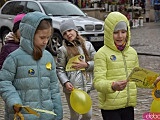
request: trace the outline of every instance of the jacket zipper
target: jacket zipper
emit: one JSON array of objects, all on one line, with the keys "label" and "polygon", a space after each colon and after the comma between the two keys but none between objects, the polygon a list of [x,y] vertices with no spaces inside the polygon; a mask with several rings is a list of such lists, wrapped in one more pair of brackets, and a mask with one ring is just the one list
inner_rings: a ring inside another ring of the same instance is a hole
[{"label": "jacket zipper", "polygon": [[[39,97],[40,103],[42,103],[42,101],[40,97],[42,93],[40,87],[41,89],[41,83],[40,85],[41,81],[40,73],[39,68],[39,64],[37,60],[37,73],[38,71],[37,75],[38,73],[38,78],[39,90]],[[41,107],[42,104],[40,104],[40,108],[42,108],[42,105]]]},{"label": "jacket zipper", "polygon": [[[122,52],[123,59],[125,68],[126,76],[126,78],[128,78],[128,74],[127,65],[124,53]],[[128,106],[129,100],[130,99],[129,92],[129,84],[128,82],[126,88],[127,86],[127,99],[126,108]]]}]

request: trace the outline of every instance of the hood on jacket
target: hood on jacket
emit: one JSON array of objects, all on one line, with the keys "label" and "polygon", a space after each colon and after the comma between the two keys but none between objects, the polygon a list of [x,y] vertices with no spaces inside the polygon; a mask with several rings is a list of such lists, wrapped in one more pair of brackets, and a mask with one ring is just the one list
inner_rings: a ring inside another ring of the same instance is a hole
[{"label": "hood on jacket", "polygon": [[107,18],[105,19],[104,30],[104,44],[110,48],[117,51],[118,50],[116,46],[115,45],[113,37],[113,33],[116,26],[120,21],[122,21],[126,22],[127,26],[127,40],[126,47],[129,47],[130,43],[130,37],[131,39],[130,34],[130,28],[128,19],[125,17],[127,16],[125,16],[119,12],[110,12],[112,13],[108,14]]},{"label": "hood on jacket", "polygon": [[48,16],[40,12],[36,12],[38,11],[34,12],[31,12],[26,14],[23,18],[20,24],[20,29],[19,27],[21,36],[20,42],[20,46],[29,54],[32,54],[34,46],[33,42],[35,33],[38,26],[42,20],[46,19],[51,21],[52,23],[52,19]]}]

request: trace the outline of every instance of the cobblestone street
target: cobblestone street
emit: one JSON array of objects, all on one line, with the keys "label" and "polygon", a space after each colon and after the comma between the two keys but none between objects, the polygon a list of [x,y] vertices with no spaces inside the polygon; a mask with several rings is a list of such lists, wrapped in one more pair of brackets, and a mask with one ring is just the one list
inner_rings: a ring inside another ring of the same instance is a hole
[{"label": "cobblestone street", "polygon": [[[131,31],[131,45],[136,49],[139,54],[139,58],[140,64],[141,67],[155,71],[155,72],[159,72],[160,64],[160,23],[157,23],[152,22],[148,23],[144,23],[144,26],[136,28],[132,28]],[[152,102],[151,90],[149,89],[142,89],[138,88],[137,106],[135,108],[135,120],[142,120],[142,116],[144,114],[142,113],[149,112],[151,102]],[[98,108],[98,100],[96,91],[95,90],[91,92],[91,96],[93,103],[93,115],[92,120],[102,120],[101,114],[99,109]],[[62,98],[64,114],[64,119],[62,120],[69,120],[69,111],[65,98],[64,94],[61,90],[62,94]],[[1,98],[0,99],[0,120],[4,120],[4,104]]]}]

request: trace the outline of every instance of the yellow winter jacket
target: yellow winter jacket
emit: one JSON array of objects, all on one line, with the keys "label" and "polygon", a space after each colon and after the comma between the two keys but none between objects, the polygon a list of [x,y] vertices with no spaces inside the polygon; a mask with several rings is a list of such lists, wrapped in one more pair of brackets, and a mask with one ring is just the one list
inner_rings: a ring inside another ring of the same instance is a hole
[{"label": "yellow winter jacket", "polygon": [[[120,13],[118,12],[113,12],[109,14],[105,20],[104,31],[104,46],[98,50],[94,57],[94,86],[98,93],[99,103],[99,107],[100,109],[109,110],[113,110],[130,106],[135,106],[136,104],[136,97],[137,93],[136,84],[133,82],[128,82],[128,83],[125,89],[118,94],[118,90],[116,92],[112,90],[111,86],[114,81],[125,80],[126,80],[128,76],[134,67],[138,67],[139,65],[137,53],[130,45],[130,27],[127,18]],[[114,43],[113,36],[113,32],[115,27],[118,22],[119,21],[126,21],[128,27],[127,38],[128,36],[127,41],[128,40],[125,48],[123,51],[119,51],[116,47]]]}]

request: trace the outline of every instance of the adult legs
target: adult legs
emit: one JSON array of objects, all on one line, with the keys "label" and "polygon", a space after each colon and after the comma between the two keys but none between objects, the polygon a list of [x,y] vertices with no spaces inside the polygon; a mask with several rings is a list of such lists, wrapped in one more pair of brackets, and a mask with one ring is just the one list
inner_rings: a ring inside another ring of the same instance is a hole
[{"label": "adult legs", "polygon": [[159,21],[158,20],[158,17],[159,11],[157,10],[156,9],[154,13],[155,17],[155,22]]},{"label": "adult legs", "polygon": [[158,10],[158,21],[160,21],[160,10]]}]

